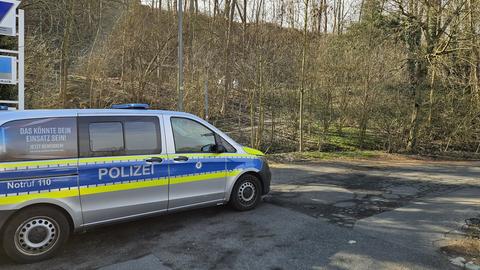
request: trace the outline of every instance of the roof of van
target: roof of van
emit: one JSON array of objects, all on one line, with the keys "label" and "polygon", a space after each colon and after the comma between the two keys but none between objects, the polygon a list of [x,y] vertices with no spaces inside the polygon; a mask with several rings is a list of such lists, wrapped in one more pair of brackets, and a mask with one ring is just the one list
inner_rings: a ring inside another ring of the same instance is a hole
[{"label": "roof of van", "polygon": [[197,117],[189,113],[173,111],[157,110],[128,109],[54,109],[52,110],[35,110],[13,111],[0,111],[0,122],[3,122],[20,119],[38,118],[49,117],[71,117],[79,115],[106,115],[104,114],[114,115],[118,114],[125,115],[127,114],[134,115],[178,115],[190,116]]}]

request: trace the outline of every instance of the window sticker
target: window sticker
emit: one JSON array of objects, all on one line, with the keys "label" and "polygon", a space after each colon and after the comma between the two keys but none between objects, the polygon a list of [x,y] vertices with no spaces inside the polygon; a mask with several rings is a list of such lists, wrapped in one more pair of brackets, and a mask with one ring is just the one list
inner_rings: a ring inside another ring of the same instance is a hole
[{"label": "window sticker", "polygon": [[69,158],[76,157],[77,149],[77,141],[76,120],[73,118],[47,118],[43,119],[39,119],[15,121],[7,123],[0,129],[0,161],[36,160],[62,158]]}]

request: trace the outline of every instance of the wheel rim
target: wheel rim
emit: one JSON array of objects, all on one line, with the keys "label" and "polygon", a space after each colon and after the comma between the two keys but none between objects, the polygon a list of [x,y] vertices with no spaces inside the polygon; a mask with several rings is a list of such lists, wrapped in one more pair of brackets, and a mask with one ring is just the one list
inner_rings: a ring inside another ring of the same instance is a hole
[{"label": "wheel rim", "polygon": [[243,183],[240,187],[238,191],[238,197],[241,203],[245,205],[249,205],[253,203],[254,203],[256,195],[256,189],[255,185],[251,182],[248,181],[248,182]]},{"label": "wheel rim", "polygon": [[55,245],[59,238],[60,232],[58,223],[54,220],[48,217],[34,217],[27,220],[20,225],[16,231],[15,236],[15,244],[17,249],[22,253],[26,255],[41,255],[46,253]]}]

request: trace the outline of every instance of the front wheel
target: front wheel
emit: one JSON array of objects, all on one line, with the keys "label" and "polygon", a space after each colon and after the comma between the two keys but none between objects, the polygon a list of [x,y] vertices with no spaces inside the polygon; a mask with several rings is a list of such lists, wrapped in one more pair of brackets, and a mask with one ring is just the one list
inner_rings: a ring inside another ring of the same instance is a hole
[{"label": "front wheel", "polygon": [[39,206],[25,209],[14,215],[7,224],[3,233],[3,246],[6,254],[15,261],[21,263],[31,263],[47,259],[53,256],[68,239],[70,234],[70,226],[67,218],[62,212],[50,207]]},{"label": "front wheel", "polygon": [[253,209],[261,202],[262,187],[259,179],[255,175],[247,174],[240,177],[234,187],[232,191],[230,203],[233,208],[240,211],[245,211]]}]

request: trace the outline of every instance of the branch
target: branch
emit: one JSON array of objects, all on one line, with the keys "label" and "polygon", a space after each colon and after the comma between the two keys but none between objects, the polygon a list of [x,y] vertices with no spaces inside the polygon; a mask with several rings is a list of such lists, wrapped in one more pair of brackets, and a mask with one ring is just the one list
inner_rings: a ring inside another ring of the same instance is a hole
[{"label": "branch", "polygon": [[461,4],[457,7],[451,16],[449,16],[443,26],[434,37],[437,39],[442,35],[443,35],[452,22],[454,18],[458,17],[466,2],[467,1],[463,0]]}]

